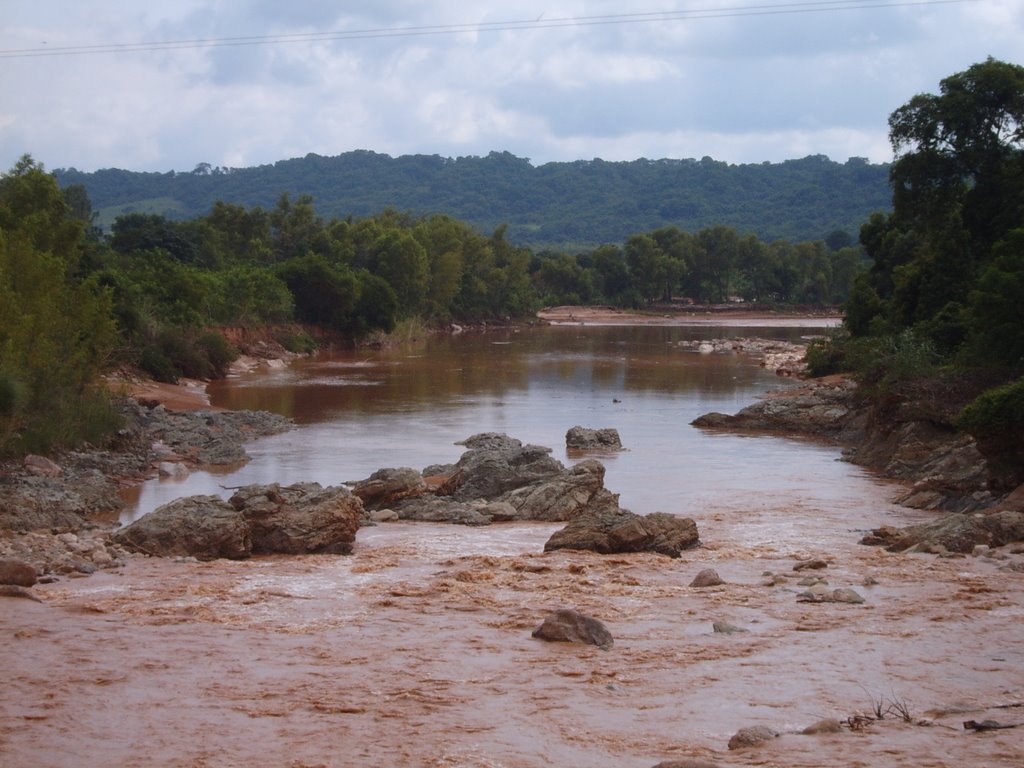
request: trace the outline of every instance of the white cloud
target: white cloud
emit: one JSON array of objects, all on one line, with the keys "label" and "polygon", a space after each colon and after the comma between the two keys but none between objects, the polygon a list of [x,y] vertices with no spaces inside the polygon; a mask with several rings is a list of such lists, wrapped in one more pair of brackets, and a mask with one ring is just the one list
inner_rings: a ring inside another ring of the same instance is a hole
[{"label": "white cloud", "polygon": [[[290,35],[274,44],[235,45],[167,51],[4,59],[0,91],[0,166],[9,167],[26,151],[50,167],[189,170],[199,162],[235,166],[264,163],[312,152],[335,155],[355,148],[397,154],[483,155],[501,149],[540,161],[710,156],[731,162],[777,161],[812,154],[889,160],[886,120],[890,112],[918,92],[936,90],[941,79],[991,55],[1013,61],[1024,38],[1024,7],[1015,0],[988,0],[955,4],[645,22],[597,17],[743,5],[735,0],[703,0],[700,4],[655,0],[627,9],[609,1],[429,3],[389,0],[339,3],[319,0],[290,5],[266,0],[141,4],[120,0],[90,2],[5,0],[5,25],[0,31],[1,50]],[[356,39],[300,39],[293,36],[375,29],[379,36]],[[585,16],[586,23],[546,28],[543,23]],[[417,34],[442,25],[458,25],[454,34]],[[518,28],[472,28],[497,23]],[[543,24],[508,25],[539,18]]]}]

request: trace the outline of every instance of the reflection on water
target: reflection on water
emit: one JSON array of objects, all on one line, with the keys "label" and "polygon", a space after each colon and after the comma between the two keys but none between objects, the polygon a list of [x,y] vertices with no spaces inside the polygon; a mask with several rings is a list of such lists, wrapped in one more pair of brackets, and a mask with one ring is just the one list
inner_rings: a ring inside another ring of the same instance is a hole
[{"label": "reflection on water", "polygon": [[316,481],[326,485],[364,478],[379,468],[455,462],[463,449],[454,443],[478,432],[496,431],[553,448],[555,457],[569,464],[564,445],[565,432],[574,425],[617,428],[627,451],[604,458],[607,488],[621,494],[621,505],[640,513],[663,511],[690,515],[728,495],[764,504],[795,491],[811,499],[860,494],[858,484],[871,482],[857,469],[839,461],[836,448],[771,436],[748,436],[701,432],[689,422],[707,411],[735,412],[767,390],[789,386],[748,357],[732,353],[702,354],[679,345],[686,340],[742,335],[794,339],[815,329],[691,327],[575,327],[569,326],[436,337],[414,347],[393,350],[348,352],[298,362],[289,367],[211,385],[213,404],[234,409],[264,409],[293,417],[299,426],[293,432],[256,441],[249,449],[252,462],[227,473],[196,472],[186,479],[146,483],[128,520],[182,495],[202,493],[228,495],[228,488],[251,483]]}]

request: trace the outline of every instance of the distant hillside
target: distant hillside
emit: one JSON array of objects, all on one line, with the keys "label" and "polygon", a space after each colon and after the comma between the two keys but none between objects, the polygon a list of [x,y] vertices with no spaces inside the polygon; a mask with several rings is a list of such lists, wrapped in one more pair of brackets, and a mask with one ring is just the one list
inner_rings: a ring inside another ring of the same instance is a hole
[{"label": "distant hillside", "polygon": [[710,159],[554,162],[536,166],[507,152],[455,159],[422,155],[393,157],[368,151],[355,151],[332,157],[313,155],[252,168],[221,169],[202,164],[191,172],[150,173],[108,169],[86,174],[71,168],[55,172],[61,186],[84,184],[102,225],[108,227],[116,216],[131,211],[161,213],[176,219],[205,215],[217,200],[252,207],[273,208],[281,194],[313,196],[317,212],[326,217],[365,217],[389,207],[416,215],[444,213],[487,232],[502,224],[508,224],[507,238],[518,245],[571,249],[624,241],[631,234],[670,225],[692,232],[720,223],[764,239],[817,240],[838,229],[855,237],[870,213],[891,208],[887,165],[875,165],[857,157],[840,164],[820,155],[778,163],[732,165]]}]

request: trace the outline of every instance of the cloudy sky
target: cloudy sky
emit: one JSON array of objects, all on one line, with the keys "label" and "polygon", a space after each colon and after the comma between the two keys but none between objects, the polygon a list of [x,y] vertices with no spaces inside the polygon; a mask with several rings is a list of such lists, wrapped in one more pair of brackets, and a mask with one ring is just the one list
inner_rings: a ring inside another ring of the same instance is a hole
[{"label": "cloudy sky", "polygon": [[536,164],[567,160],[711,157],[733,163],[776,161],[820,153],[840,161],[859,155],[876,162],[889,161],[887,116],[917,92],[937,92],[939,80],[989,56],[1024,64],[1024,2],[1020,0],[809,0],[641,0],[627,5],[603,0],[429,0],[231,0],[140,2],[133,0],[0,0],[0,168],[7,169],[25,152],[51,169],[191,170],[199,163],[240,168],[313,153],[330,156],[361,148],[395,156],[421,153],[455,157],[507,150]]}]

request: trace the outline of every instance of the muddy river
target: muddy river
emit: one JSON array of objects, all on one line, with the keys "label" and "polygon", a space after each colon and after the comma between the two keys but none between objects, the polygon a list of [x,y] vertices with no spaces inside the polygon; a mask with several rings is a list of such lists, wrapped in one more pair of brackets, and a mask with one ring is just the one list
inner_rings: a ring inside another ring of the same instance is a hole
[{"label": "muddy river", "polygon": [[[476,528],[398,522],[360,530],[352,556],[262,557],[243,562],[192,563],[136,558],[125,569],[38,587],[43,603],[7,599],[1,606],[0,766],[458,766],[524,768],[555,766],[650,768],[662,760],[692,758],[723,766],[1015,766],[1024,765],[1024,728],[965,731],[964,720],[1024,723],[1024,575],[997,558],[892,554],[856,544],[864,529],[927,519],[927,514],[891,504],[894,487],[841,460],[837,447],[784,438],[701,433],[688,423],[706,410],[734,411],[767,390],[786,385],[749,359],[733,354],[700,354],[679,342],[730,334],[793,337],[816,329],[560,327],[436,339],[419,348],[318,359],[225,383],[212,392],[216,405],[275,410],[295,418],[297,430],[253,444],[251,463],[234,471],[152,483],[141,489],[129,518],[181,494],[230,492],[225,488],[252,482],[315,480],[327,485],[360,478],[383,466],[423,466],[457,460],[460,440],[480,431],[503,431],[524,441],[549,445],[565,464],[564,433],[572,425],[617,428],[628,451],[606,458],[606,484],[633,512],[667,511],[696,519],[704,545],[675,560],[648,554],[614,556],[542,549],[557,524],[513,524]],[[530,633],[551,609],[573,607],[602,620],[615,638],[611,650],[534,640]],[[828,562],[815,576],[864,596],[861,604],[799,602],[808,573],[793,566],[812,557]],[[780,737],[748,750],[728,750],[729,738],[741,728],[762,724]],[[805,736],[799,731],[827,717],[844,724],[838,733]],[[706,589],[688,586],[704,568],[716,569],[726,583]],[[742,632],[714,632],[713,623],[726,622]]]}]

